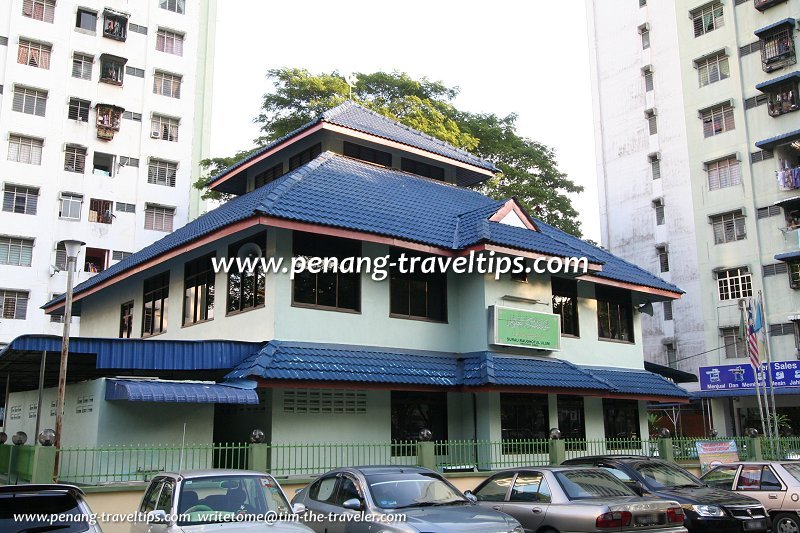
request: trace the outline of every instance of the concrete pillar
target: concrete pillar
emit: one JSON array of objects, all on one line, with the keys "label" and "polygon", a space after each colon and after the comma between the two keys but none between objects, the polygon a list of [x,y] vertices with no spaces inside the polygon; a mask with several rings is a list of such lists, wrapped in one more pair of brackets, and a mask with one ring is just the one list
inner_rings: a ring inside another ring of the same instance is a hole
[{"label": "concrete pillar", "polygon": [[674,457],[673,440],[670,436],[665,438],[659,438],[657,442],[659,455],[660,459],[670,462],[674,462]]},{"label": "concrete pillar", "polygon": [[57,449],[53,446],[35,446],[33,465],[30,483],[35,484],[47,484],[53,482]]},{"label": "concrete pillar", "polygon": [[490,470],[493,464],[502,464],[500,456],[494,456],[502,454],[502,446],[493,446],[488,443],[502,441],[502,432],[500,412],[500,394],[496,392],[477,393],[476,400],[477,421],[476,426],[476,440],[479,441],[477,463],[479,470]]},{"label": "concrete pillar", "polygon": [[552,439],[549,442],[549,464],[555,466],[559,465],[566,460],[566,450],[565,441],[561,439],[556,440]]},{"label": "concrete pillar", "polygon": [[269,444],[261,443],[249,443],[247,467],[249,470],[268,473],[270,468],[270,448]]},{"label": "concrete pillar", "polygon": [[417,465],[424,468],[435,470],[436,465],[435,450],[435,443],[432,441],[419,441],[417,448]]},{"label": "concrete pillar", "polygon": [[760,437],[751,437],[747,439],[747,452],[748,460],[753,461],[762,461],[763,459],[762,451],[761,446],[761,441]]},{"label": "concrete pillar", "polygon": [[2,444],[0,447],[0,475],[4,475],[8,474],[9,470],[10,453],[13,446],[9,444]]}]

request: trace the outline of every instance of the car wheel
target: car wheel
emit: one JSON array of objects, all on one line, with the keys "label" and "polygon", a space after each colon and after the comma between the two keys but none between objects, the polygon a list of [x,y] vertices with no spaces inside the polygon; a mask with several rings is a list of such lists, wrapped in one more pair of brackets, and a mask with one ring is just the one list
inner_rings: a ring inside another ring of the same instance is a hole
[{"label": "car wheel", "polygon": [[787,513],[783,513],[776,516],[773,522],[773,528],[776,533],[800,533],[800,521],[797,515],[793,515]]}]

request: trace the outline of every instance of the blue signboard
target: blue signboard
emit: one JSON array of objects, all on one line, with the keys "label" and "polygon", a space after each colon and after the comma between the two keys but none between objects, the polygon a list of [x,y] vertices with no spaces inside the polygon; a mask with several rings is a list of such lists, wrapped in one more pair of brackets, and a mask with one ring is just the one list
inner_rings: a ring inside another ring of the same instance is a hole
[{"label": "blue signboard", "polygon": [[[722,390],[751,389],[755,388],[755,372],[751,365],[746,364],[738,365],[721,365],[700,367],[700,390]],[[780,361],[771,363],[770,368],[774,387],[800,387],[800,361]],[[764,373],[767,369],[767,364],[762,364],[760,379],[764,379]]]}]

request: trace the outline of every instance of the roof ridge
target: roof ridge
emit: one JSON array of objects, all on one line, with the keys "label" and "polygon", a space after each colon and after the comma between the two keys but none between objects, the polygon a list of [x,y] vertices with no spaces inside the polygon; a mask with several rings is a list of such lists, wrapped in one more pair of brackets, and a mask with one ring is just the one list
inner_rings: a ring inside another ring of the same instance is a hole
[{"label": "roof ridge", "polygon": [[331,160],[331,156],[336,154],[326,150],[307,163],[291,171],[280,178],[281,182],[277,184],[274,188],[254,211],[267,211],[285,194],[289,191],[297,184],[308,174]]}]

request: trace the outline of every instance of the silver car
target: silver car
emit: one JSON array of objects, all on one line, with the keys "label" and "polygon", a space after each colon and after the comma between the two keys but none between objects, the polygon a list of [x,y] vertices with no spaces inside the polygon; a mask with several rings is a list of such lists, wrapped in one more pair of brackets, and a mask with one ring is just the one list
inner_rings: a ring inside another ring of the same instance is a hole
[{"label": "silver car", "polygon": [[646,531],[650,533],[685,533],[683,508],[675,501],[641,497],[623,483],[602,468],[564,467],[529,467],[500,471],[488,478],[472,492],[480,505],[509,514],[521,523],[526,533],[547,530],[575,532],[607,532]]},{"label": "silver car", "polygon": [[219,470],[191,470],[161,473],[154,477],[146,490],[138,510],[138,520],[131,525],[131,533],[188,533],[213,531],[226,532],[246,532],[261,531],[272,533],[295,533],[312,531],[299,522],[299,516],[295,514],[280,486],[269,474],[253,471]]},{"label": "silver car", "polygon": [[[28,484],[0,486],[0,530],[4,533],[25,533],[57,531],[59,533],[102,533],[100,526],[94,521],[92,512],[85,500],[83,491],[76,486],[61,484]],[[18,516],[23,513],[31,513],[24,517]]]},{"label": "silver car", "polygon": [[293,501],[295,506],[301,504],[308,509],[304,517],[306,524],[319,533],[420,533],[523,533],[523,529],[517,521],[509,516],[477,505],[436,472],[425,468],[398,466],[372,466],[368,467],[336,469],[323,475],[297,494]]}]

